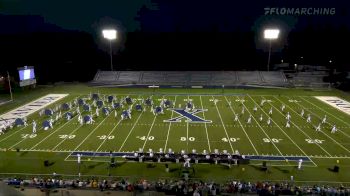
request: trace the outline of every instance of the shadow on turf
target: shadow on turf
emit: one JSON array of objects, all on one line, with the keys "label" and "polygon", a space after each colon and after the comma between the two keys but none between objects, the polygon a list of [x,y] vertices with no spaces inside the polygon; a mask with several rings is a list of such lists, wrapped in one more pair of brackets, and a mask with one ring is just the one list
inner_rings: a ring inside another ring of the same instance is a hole
[{"label": "shadow on turf", "polygon": [[278,167],[275,167],[273,168],[283,173],[290,173],[290,171],[289,170]]},{"label": "shadow on turf", "polygon": [[267,166],[266,169],[262,169],[264,168],[261,166],[253,165],[251,165],[249,166],[259,171],[264,172],[269,174],[272,173],[268,168]]},{"label": "shadow on turf", "polygon": [[103,164],[105,163],[102,162],[98,162],[92,165],[87,166],[88,169],[94,169],[94,168]]},{"label": "shadow on turf", "polygon": [[28,154],[28,151],[23,151],[25,152],[21,152],[20,155],[20,156],[24,156]]}]

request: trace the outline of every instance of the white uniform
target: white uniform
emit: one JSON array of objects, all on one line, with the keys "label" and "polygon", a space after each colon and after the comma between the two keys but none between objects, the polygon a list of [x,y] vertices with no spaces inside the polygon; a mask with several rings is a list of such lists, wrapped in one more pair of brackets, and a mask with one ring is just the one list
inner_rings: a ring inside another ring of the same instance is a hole
[{"label": "white uniform", "polygon": [[301,169],[303,160],[301,159],[299,159],[298,164],[298,169],[300,170]]},{"label": "white uniform", "polygon": [[247,120],[247,124],[251,124],[251,119],[252,117],[251,114]]},{"label": "white uniform", "polygon": [[303,110],[302,108],[300,116],[301,115],[303,118],[304,114],[304,108]]},{"label": "white uniform", "polygon": [[269,115],[272,115],[272,106],[269,111]]},{"label": "white uniform", "polygon": [[285,105],[282,105],[281,108],[282,111],[284,111],[285,107]]},{"label": "white uniform", "polygon": [[321,124],[317,124],[319,125],[314,129],[317,131],[321,131]]},{"label": "white uniform", "polygon": [[261,123],[263,120],[263,115],[261,114],[259,119]]},{"label": "white uniform", "polygon": [[289,120],[290,120],[291,116],[289,112],[288,112],[286,116],[286,119]]},{"label": "white uniform", "polygon": [[50,118],[49,123],[50,128],[53,128],[53,120],[51,119]]},{"label": "white uniform", "polygon": [[267,124],[270,125],[271,123],[271,118],[269,117],[267,121]]},{"label": "white uniform", "polygon": [[326,123],[326,118],[327,120],[326,114],[322,120],[322,124]]},{"label": "white uniform", "polygon": [[114,115],[116,119],[117,117],[117,111],[115,109]]},{"label": "white uniform", "polygon": [[286,128],[290,128],[290,124],[288,119],[285,126]]},{"label": "white uniform", "polygon": [[99,114],[99,110],[100,109],[96,108],[96,113],[95,114],[98,118]]},{"label": "white uniform", "polygon": [[36,132],[36,122],[34,120],[32,124],[33,126],[32,133],[35,134]]},{"label": "white uniform", "polygon": [[245,111],[244,107],[242,107],[241,115],[242,114],[243,115]]},{"label": "white uniform", "polygon": [[307,123],[311,123],[311,116],[312,115],[308,114],[307,119]]},{"label": "white uniform", "polygon": [[263,106],[266,100],[261,100],[261,101],[260,105]]},{"label": "white uniform", "polygon": [[253,109],[254,112],[257,112],[257,106],[255,105]]},{"label": "white uniform", "polygon": [[238,114],[235,114],[234,121],[238,121]]},{"label": "white uniform", "polygon": [[334,124],[331,130],[331,133],[335,133],[337,130],[336,126]]}]

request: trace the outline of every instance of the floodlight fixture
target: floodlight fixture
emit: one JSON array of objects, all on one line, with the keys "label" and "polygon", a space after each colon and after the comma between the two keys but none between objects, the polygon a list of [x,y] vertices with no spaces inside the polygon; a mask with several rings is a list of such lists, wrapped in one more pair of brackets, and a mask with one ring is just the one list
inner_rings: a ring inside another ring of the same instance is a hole
[{"label": "floodlight fixture", "polygon": [[279,29],[265,29],[264,32],[264,38],[267,39],[278,39],[280,31]]},{"label": "floodlight fixture", "polygon": [[117,31],[114,29],[106,29],[102,31],[103,35],[103,37],[109,40],[115,40],[117,37]]},{"label": "floodlight fixture", "polygon": [[271,40],[275,40],[278,39],[280,31],[281,30],[274,28],[270,28],[272,29],[265,29],[264,32],[264,38],[268,40],[269,40],[269,51],[267,67],[267,71],[269,71],[270,64],[271,52]]},{"label": "floodlight fixture", "polygon": [[109,40],[110,50],[110,61],[111,71],[113,71],[113,67],[112,50],[112,41],[116,39],[117,39],[117,31],[114,29],[106,29],[102,30],[103,37],[108,40]]}]

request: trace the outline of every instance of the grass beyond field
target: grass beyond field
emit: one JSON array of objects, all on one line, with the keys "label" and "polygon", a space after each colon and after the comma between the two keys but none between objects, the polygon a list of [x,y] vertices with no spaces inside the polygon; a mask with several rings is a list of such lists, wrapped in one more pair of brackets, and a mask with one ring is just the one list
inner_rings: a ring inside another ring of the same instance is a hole
[{"label": "grass beyond field", "polygon": [[[32,134],[32,126],[13,129],[0,137],[0,173],[19,173],[44,174],[54,172],[73,175],[77,173],[75,156],[70,156],[72,152],[80,151],[103,152],[132,152],[140,149],[157,151],[161,148],[166,151],[171,148],[175,153],[184,150],[189,153],[193,149],[200,153],[204,151],[213,152],[217,148],[221,153],[224,149],[233,154],[237,149],[241,154],[248,155],[277,156],[282,157],[284,161],[272,161],[268,163],[271,167],[268,174],[260,172],[256,165],[261,164],[261,160],[251,161],[251,165],[239,166],[228,169],[213,165],[195,165],[198,170],[196,177],[227,178],[260,179],[272,179],[276,180],[289,179],[290,175],[296,176],[295,180],[306,181],[328,181],[345,183],[350,181],[349,167],[350,159],[350,117],[316,99],[312,95],[333,95],[338,96],[339,92],[309,92],[294,90],[290,92],[283,90],[225,90],[224,94],[219,90],[162,90],[153,94],[151,91],[135,89],[97,89],[84,87],[79,91],[65,90],[57,88],[41,90],[40,94],[62,92],[69,93],[69,96],[57,102],[50,107],[71,101],[76,98],[87,98],[90,92],[100,91],[101,95],[114,95],[119,99],[128,95],[135,99],[137,104],[143,98],[151,97],[157,106],[163,98],[171,100],[177,108],[184,107],[187,101],[191,100],[195,108],[208,110],[194,115],[213,122],[210,123],[190,123],[184,118],[179,122],[170,123],[163,121],[180,115],[166,109],[163,115],[153,115],[148,106],[145,111],[140,112],[132,110],[132,119],[122,121],[119,113],[116,118],[113,111],[107,116],[100,113],[93,125],[80,125],[76,116],[69,121],[61,119],[53,124],[54,128],[47,131],[38,130],[37,134]],[[146,169],[147,164],[137,163],[119,164],[119,166],[111,171],[112,175],[163,177],[179,177],[174,173],[164,173],[162,164]],[[106,163],[110,159],[98,157],[82,157],[86,167],[82,167],[82,173],[88,175],[106,175]],[[295,156],[306,157],[311,160],[303,163],[304,169],[300,171],[295,169],[297,162],[288,159]],[[36,113],[28,118],[28,123],[35,119],[39,128],[45,117],[41,117]],[[300,115],[301,109],[312,116],[312,123],[306,123],[306,118]],[[327,115],[327,123],[321,125],[321,131],[316,132],[315,128],[321,121],[324,115]],[[341,172],[337,174],[327,170],[336,164],[341,167]],[[42,160],[49,160],[56,163],[47,168],[43,166]],[[289,111],[291,117],[290,128],[286,128],[286,116]],[[333,124],[337,126],[338,132],[334,134],[329,133]],[[239,114],[239,121],[234,121],[234,114]],[[22,105],[29,100],[25,100],[14,104]],[[246,122],[251,114],[252,119],[250,125]],[[267,101],[263,106],[259,105],[263,99]],[[273,115],[267,114],[272,107]],[[271,125],[266,123],[271,116]],[[281,112],[282,104],[287,107]],[[252,110],[257,105],[257,112]],[[213,104],[216,99],[218,104]],[[94,108],[91,113],[96,113]],[[177,167],[174,163],[171,167]],[[19,153],[14,151],[20,149]]]}]

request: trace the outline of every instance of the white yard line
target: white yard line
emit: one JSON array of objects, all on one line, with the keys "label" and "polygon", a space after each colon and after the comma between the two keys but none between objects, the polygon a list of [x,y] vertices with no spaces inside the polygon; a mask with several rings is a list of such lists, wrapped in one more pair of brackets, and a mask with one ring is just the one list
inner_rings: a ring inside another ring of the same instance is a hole
[{"label": "white yard line", "polygon": [[[211,148],[209,138],[207,126],[207,123],[204,123],[206,132],[206,135],[208,143],[209,152],[211,152]],[[203,110],[203,105],[201,96],[200,97],[201,107]],[[203,112],[203,116],[205,120],[206,119],[204,110]]]},{"label": "white yard line", "polygon": [[[247,107],[244,103],[243,101],[242,104],[243,106],[246,110],[251,116],[259,127],[263,132],[265,135],[270,141],[272,141],[272,140],[266,132],[261,126],[257,120],[255,119],[254,115],[252,115]],[[273,145],[282,157],[284,157],[284,159],[286,159],[283,154],[280,150],[276,145],[274,142],[271,142],[272,146]],[[256,104],[254,100],[252,101]],[[249,96],[248,93],[247,95]],[[251,96],[250,98],[252,99]],[[265,114],[267,115],[266,112]],[[274,122],[272,119],[271,120]]]},{"label": "white yard line", "polygon": [[39,142],[35,144],[35,145],[30,148],[31,150],[38,146],[40,144],[52,135],[58,131],[72,120],[76,117],[78,116],[76,116],[74,117],[69,121],[66,122],[58,128],[43,139]]},{"label": "white yard line", "polygon": [[[285,132],[283,130],[271,117],[271,121],[277,125],[277,126],[288,139],[297,147],[298,147],[298,148],[305,156],[309,158],[314,165],[317,166],[317,164],[313,161],[310,158],[304,151],[304,150],[299,147],[298,144],[295,143],[293,139],[289,137],[289,135]],[[262,112],[264,112],[264,114],[268,116],[268,115],[264,110],[264,109],[260,107],[260,105],[255,102],[253,98],[249,95],[247,96],[259,107]],[[268,103],[275,108],[269,101]]]},{"label": "white yard line", "polygon": [[[13,135],[26,128],[27,127],[24,127],[20,129],[10,135],[6,137],[1,140],[0,139],[0,143],[5,140],[7,139]],[[23,138],[22,140],[18,142],[14,145],[13,145],[9,148],[12,148],[22,142],[28,138]],[[44,108],[43,109],[47,108],[51,105],[55,103],[52,103],[50,104]],[[73,99],[74,100],[80,97],[81,96],[78,96]],[[40,130],[43,128],[41,127],[39,130]]]},{"label": "white yard line", "polygon": [[[67,141],[65,140],[69,137],[67,137],[65,138],[59,142],[56,146],[51,149],[52,152],[54,150],[59,146],[65,141]],[[79,126],[72,131],[72,132],[68,134],[68,136],[74,134],[78,129],[82,127],[82,125]]]},{"label": "white yard line", "polygon": [[186,122],[186,152],[188,152],[188,146],[189,140],[188,142],[189,138],[188,136],[189,134],[189,122]]},{"label": "white yard line", "polygon": [[93,129],[84,139],[81,143],[79,143],[73,151],[76,151],[89,137],[96,131],[98,127],[100,127],[105,120],[112,114],[112,112],[107,116]]},{"label": "white yard line", "polygon": [[148,138],[150,134],[153,127],[155,121],[157,117],[157,115],[155,115],[155,116],[152,123],[147,135],[145,141],[143,145],[142,150],[144,150],[144,148],[148,140]]},{"label": "white yard line", "polygon": [[137,124],[138,121],[144,112],[143,110],[139,116],[131,129],[128,134],[121,146],[118,151],[120,152],[123,147],[125,143],[128,139],[133,130]]},{"label": "white yard line", "polygon": [[[295,141],[291,139],[287,133],[286,134],[284,130],[283,132],[283,130],[271,117],[271,120],[283,133],[300,151],[307,157],[309,157],[295,142]],[[268,115],[259,104],[256,103],[252,97],[251,98],[249,94],[248,96],[260,109],[267,117]],[[314,165],[317,166],[317,164],[309,158]],[[275,108],[270,102],[268,102],[271,106]],[[262,97],[264,98],[263,95]],[[277,110],[279,111],[278,108]]]},{"label": "white yard line", "polygon": [[[245,129],[242,124],[240,120],[238,118],[238,121],[246,136],[253,148],[256,154],[258,155],[259,153],[251,140]],[[229,105],[230,108],[234,115],[236,115],[236,114],[231,105]],[[229,103],[227,98],[228,97],[224,96],[227,103]]]},{"label": "white yard line", "polygon": [[[218,108],[216,104],[214,104],[215,106],[220,119],[223,127],[225,131],[226,135],[226,136],[228,139],[228,140],[232,153],[235,153],[233,147],[231,143],[230,138],[228,134],[224,123]],[[212,99],[214,99],[214,96],[212,96]]]},{"label": "white yard line", "polygon": [[1,140],[0,139],[0,143],[5,140],[12,136],[13,135],[26,128],[27,127],[23,127],[18,130],[9,135]]},{"label": "white yard line", "polygon": [[[169,137],[171,125],[172,125],[172,122],[169,122],[168,133],[167,132],[167,137],[164,148],[164,152],[166,152],[167,145]],[[174,105],[173,103],[174,107],[175,109],[176,107],[176,102],[177,96],[175,96]],[[172,110],[171,118],[173,118],[174,111]]]},{"label": "white yard line", "polygon": [[[323,131],[318,131],[322,133],[330,139],[337,144],[346,151],[350,153],[350,150],[345,147],[337,141],[331,137]],[[296,101],[296,105],[297,104],[303,108],[307,111],[309,111],[311,114],[312,112],[303,106],[302,106],[298,103]],[[293,108],[292,110],[294,111]]]},{"label": "white yard line", "polygon": [[[21,143],[27,139],[29,138],[27,137],[24,138],[15,144],[8,148],[10,149],[16,146]],[[42,130],[44,128],[41,127],[38,131]]]},{"label": "white yard line", "polygon": [[[307,138],[312,139],[309,135],[302,130],[299,126],[292,121],[290,121],[298,130],[304,134]],[[288,107],[295,113],[301,117],[302,116],[298,113],[291,107],[287,104],[286,104],[275,96],[273,96],[275,99],[284,104]],[[317,143],[315,143],[318,147],[322,149],[328,156],[332,157],[333,156],[320,145]],[[284,117],[286,116],[281,112],[280,111],[280,110],[270,103],[270,105],[276,109],[281,115],[282,113],[283,118]]]},{"label": "white yard line", "polygon": [[[144,145],[143,145],[142,149],[143,151],[145,147],[148,140],[150,134],[154,125],[154,123],[158,115],[155,115],[155,116],[152,123],[147,135],[145,139]],[[161,99],[164,100],[164,94]]]},{"label": "white yard line", "polygon": [[[335,116],[332,114],[326,111],[322,108],[314,104],[306,99],[305,99],[301,97],[300,98],[309,103],[326,113],[344,123],[348,125],[349,127],[350,125],[350,124],[345,121],[344,121],[336,116]],[[350,135],[346,134],[345,132],[340,130],[341,129],[336,129],[340,132],[343,133],[346,137],[350,138]],[[320,119],[321,119],[321,117],[313,113],[316,116]],[[332,126],[329,122],[326,121],[326,123]]]},{"label": "white yard line", "polygon": [[109,133],[105,139],[103,140],[99,146],[95,151],[95,152],[99,152],[98,151],[102,146],[108,139],[109,136],[111,135],[121,122],[122,120],[121,118],[118,122]]}]

